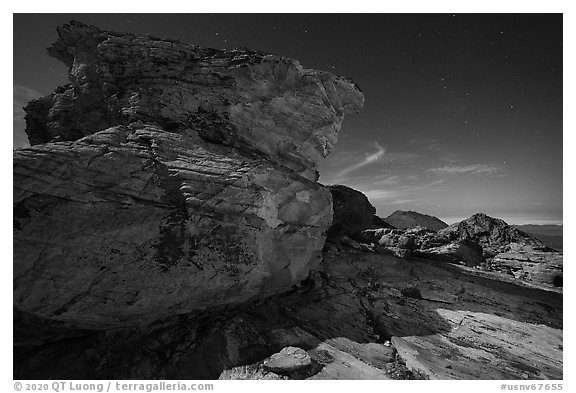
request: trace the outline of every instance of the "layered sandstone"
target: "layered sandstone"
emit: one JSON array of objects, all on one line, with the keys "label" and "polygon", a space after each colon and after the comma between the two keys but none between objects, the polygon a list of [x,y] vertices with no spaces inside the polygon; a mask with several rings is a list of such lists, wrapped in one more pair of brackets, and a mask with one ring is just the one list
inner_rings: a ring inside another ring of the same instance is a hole
[{"label": "layered sandstone", "polygon": [[321,71],[305,69],[296,60],[249,50],[219,51],[162,39],[109,32],[75,22],[58,27],[59,39],[48,51],[69,66],[70,84],[27,105],[27,131],[32,147],[14,151],[14,301],[17,312],[74,327],[102,329],[145,325],[163,317],[232,304],[281,292],[302,280],[318,265],[326,231],[332,220],[331,193],[317,182],[316,163],[330,152],[345,114],[359,110],[364,98],[352,81]]}]

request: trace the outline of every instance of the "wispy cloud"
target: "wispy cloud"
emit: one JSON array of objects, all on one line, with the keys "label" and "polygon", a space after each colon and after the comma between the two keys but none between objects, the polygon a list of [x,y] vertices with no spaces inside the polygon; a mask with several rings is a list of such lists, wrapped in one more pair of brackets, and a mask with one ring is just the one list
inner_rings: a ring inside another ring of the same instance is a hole
[{"label": "wispy cloud", "polygon": [[348,174],[353,172],[374,162],[383,157],[387,150],[381,146],[376,140],[374,143],[377,152],[370,154],[365,157],[360,161],[352,165],[347,167],[335,174],[336,177],[339,178],[343,177]]},{"label": "wispy cloud", "polygon": [[428,171],[439,175],[448,175],[465,174],[488,175],[499,176],[503,176],[503,169],[499,166],[484,164],[473,164],[471,165],[447,165],[428,169]]},{"label": "wispy cloud", "polygon": [[439,139],[433,138],[413,138],[407,143],[414,148],[422,152],[426,155],[431,155],[437,159],[442,162],[449,163],[454,163],[458,161],[458,155],[451,151],[450,150],[447,143],[443,142]]},{"label": "wispy cloud", "polygon": [[416,192],[428,189],[431,189],[445,182],[445,179],[442,179],[419,185],[378,188],[364,189],[365,194],[369,200],[376,202],[386,201],[386,203],[404,203],[408,201],[415,201],[414,197]]}]

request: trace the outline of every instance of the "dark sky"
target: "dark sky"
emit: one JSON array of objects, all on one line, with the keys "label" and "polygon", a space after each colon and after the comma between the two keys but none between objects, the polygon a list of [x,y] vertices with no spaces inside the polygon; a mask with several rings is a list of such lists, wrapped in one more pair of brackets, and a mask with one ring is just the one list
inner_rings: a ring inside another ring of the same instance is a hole
[{"label": "dark sky", "polygon": [[58,85],[66,83],[65,65],[46,55],[46,49],[56,38],[55,26],[73,19],[105,29],[171,38],[198,45],[216,48],[246,47],[296,58],[306,67],[326,70],[352,78],[365,93],[365,106],[359,115],[350,115],[345,121],[335,150],[320,166],[320,181],[325,184],[341,183],[363,191],[377,208],[379,216],[387,216],[397,209],[414,210],[434,215],[450,223],[480,212],[503,218],[510,223],[562,223],[562,14],[334,14],[330,15],[266,14],[74,14],[15,14],[14,19],[14,147],[26,146],[22,106],[29,99],[49,93]]}]

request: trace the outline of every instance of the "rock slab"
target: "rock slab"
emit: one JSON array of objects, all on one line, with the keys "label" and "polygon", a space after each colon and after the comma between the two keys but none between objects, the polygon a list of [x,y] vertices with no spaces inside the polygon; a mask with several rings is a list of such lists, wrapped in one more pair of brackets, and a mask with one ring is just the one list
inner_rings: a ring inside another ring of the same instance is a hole
[{"label": "rock slab", "polygon": [[279,352],[273,355],[268,359],[264,361],[263,366],[266,370],[280,374],[285,374],[306,368],[311,366],[312,362],[309,354],[303,349],[295,347],[286,347]]}]

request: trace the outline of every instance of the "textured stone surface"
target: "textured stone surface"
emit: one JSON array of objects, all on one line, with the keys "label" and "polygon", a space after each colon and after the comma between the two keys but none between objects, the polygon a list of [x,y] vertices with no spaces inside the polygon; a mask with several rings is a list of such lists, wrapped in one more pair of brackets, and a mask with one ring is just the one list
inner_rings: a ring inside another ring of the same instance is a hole
[{"label": "textured stone surface", "polygon": [[[160,325],[152,332],[120,332],[96,333],[37,346],[15,348],[14,378],[53,379],[123,379],[127,378],[222,379],[411,379],[415,378],[520,379],[562,378],[563,299],[562,293],[517,285],[514,279],[504,283],[498,275],[483,277],[473,274],[472,268],[426,259],[403,260],[390,256],[347,249],[337,252],[330,250],[325,252],[321,270],[292,292],[244,304],[237,308],[209,312],[201,318],[194,316],[181,316],[167,326]],[[300,373],[283,376],[265,371],[261,364],[272,355],[289,346],[303,348],[310,356],[313,365]],[[405,296],[406,288],[417,288],[419,296]]]},{"label": "textured stone surface", "polygon": [[370,226],[374,220],[376,209],[371,204],[365,195],[359,191],[343,185],[332,185],[328,187],[332,195],[334,215],[332,224],[328,232],[328,236],[332,238],[337,239],[343,236],[354,236]]},{"label": "textured stone surface", "polygon": [[359,110],[363,96],[350,81],[324,72],[305,69],[296,60],[244,50],[218,51],[166,40],[101,31],[95,27],[72,23],[57,28],[60,38],[48,51],[69,66],[71,84],[58,89],[51,95],[32,102],[27,108],[27,132],[33,147],[14,151],[14,305],[19,312],[73,327],[99,329],[140,326],[165,317],[239,302],[283,292],[306,277],[318,265],[326,231],[332,220],[331,193],[316,181],[316,162],[329,153],[345,113]]},{"label": "textured stone surface", "polygon": [[[408,368],[420,373],[430,379],[495,379],[499,380],[514,379],[562,379],[562,352],[563,334],[561,330],[539,325],[534,325],[490,314],[458,310],[437,309],[438,314],[448,321],[451,327],[449,331],[442,335],[393,337],[392,342],[399,354],[405,361]],[[506,348],[506,351],[497,351],[496,348]],[[524,341],[527,345],[518,345]]]},{"label": "textured stone surface", "polygon": [[472,242],[463,240],[461,241],[453,242],[445,245],[424,249],[416,253],[418,256],[458,263],[462,262],[470,266],[478,266],[485,263],[485,259],[482,255],[482,247]]},{"label": "textured stone surface", "polygon": [[49,50],[49,54],[61,60],[70,67],[70,85],[58,89],[52,95],[33,102],[25,109],[29,118],[27,130],[31,144],[77,139],[118,124],[126,125],[138,120],[153,122],[166,129],[195,129],[207,141],[259,152],[311,178],[316,177],[315,168],[319,159],[327,155],[336,141],[344,114],[359,111],[364,97],[350,80],[325,72],[303,68],[298,61],[284,57],[246,50],[215,50],[168,40],[102,31],[95,27],[72,22],[58,28],[59,39]]},{"label": "textured stone surface", "polygon": [[451,241],[458,240],[470,241],[480,245],[488,256],[494,256],[496,253],[506,251],[510,243],[517,243],[524,244],[536,247],[544,247],[543,243],[531,236],[509,225],[504,221],[500,219],[491,217],[481,213],[477,213],[469,218],[458,223],[453,224],[439,232],[443,236],[448,237]]},{"label": "textured stone surface", "polygon": [[274,354],[268,359],[264,361],[263,365],[264,369],[280,374],[285,374],[305,368],[310,367],[312,363],[310,356],[305,350],[295,347],[285,347],[279,352]]},{"label": "textured stone surface", "polygon": [[488,267],[491,271],[500,272],[510,276],[518,280],[526,281],[553,287],[563,287],[563,253],[547,249],[535,248],[529,246],[517,244],[511,244],[509,252],[500,253],[491,259]]}]

